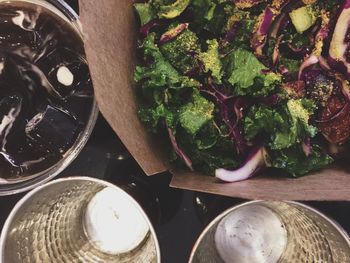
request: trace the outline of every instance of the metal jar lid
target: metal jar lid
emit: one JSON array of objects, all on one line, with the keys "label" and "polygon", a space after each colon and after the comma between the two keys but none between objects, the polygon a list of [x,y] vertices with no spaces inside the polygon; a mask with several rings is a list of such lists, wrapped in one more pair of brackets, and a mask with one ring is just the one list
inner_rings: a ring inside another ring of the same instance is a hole
[{"label": "metal jar lid", "polygon": [[350,262],[350,240],[346,232],[336,223],[318,211],[301,203],[293,202],[265,201],[252,201],[230,208],[211,222],[201,234],[192,251],[189,262],[193,263],[206,262],[214,263],[218,262],[243,263],[274,263],[316,262],[341,263]]},{"label": "metal jar lid", "polygon": [[9,262],[13,263],[20,262],[109,262],[160,262],[160,250],[155,232],[148,218],[138,203],[129,195],[119,187],[101,180],[85,177],[71,177],[50,182],[31,191],[18,202],[8,217],[1,234],[0,241],[0,262]]}]

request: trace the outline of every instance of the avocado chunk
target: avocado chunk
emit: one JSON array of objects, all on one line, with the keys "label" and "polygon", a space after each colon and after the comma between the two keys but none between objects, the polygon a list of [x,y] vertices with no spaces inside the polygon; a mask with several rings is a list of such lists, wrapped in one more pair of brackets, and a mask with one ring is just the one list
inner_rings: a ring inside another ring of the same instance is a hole
[{"label": "avocado chunk", "polygon": [[305,6],[294,10],[289,14],[293,24],[295,27],[298,33],[302,33],[310,28],[316,21],[317,17],[315,13],[315,12],[311,6]]},{"label": "avocado chunk", "polygon": [[164,5],[160,6],[158,16],[160,17],[158,18],[171,19],[177,17],[186,9],[189,4],[190,4],[191,0],[178,0],[173,3],[169,5]]}]

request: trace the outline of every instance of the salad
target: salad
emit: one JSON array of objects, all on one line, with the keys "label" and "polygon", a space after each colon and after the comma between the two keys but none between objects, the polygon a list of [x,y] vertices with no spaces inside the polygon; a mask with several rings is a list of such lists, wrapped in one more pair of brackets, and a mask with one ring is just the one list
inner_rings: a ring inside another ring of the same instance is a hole
[{"label": "salad", "polygon": [[343,156],[350,136],[350,54],[349,50],[350,0],[229,0],[151,0],[134,2],[134,6],[140,22],[138,50],[139,63],[135,70],[134,77],[142,98],[142,105],[139,111],[140,118],[155,134],[168,137],[171,161],[194,170],[212,174],[224,181],[233,182],[248,179],[267,167],[282,170],[285,175],[298,177],[325,167]]}]

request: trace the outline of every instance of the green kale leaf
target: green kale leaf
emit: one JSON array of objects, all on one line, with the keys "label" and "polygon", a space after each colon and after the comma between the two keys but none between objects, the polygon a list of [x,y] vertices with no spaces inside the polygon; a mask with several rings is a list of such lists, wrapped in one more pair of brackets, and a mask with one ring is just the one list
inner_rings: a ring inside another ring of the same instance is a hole
[{"label": "green kale leaf", "polygon": [[173,128],[176,127],[177,121],[177,119],[174,113],[170,110],[166,108],[164,104],[161,104],[154,108],[141,108],[139,111],[139,117],[141,121],[145,123],[150,127],[152,132],[157,133],[158,131],[158,127],[159,123],[161,120],[165,120],[165,122],[169,128]]},{"label": "green kale leaf", "polygon": [[229,43],[224,43],[226,47],[227,52],[233,49],[237,49],[238,47],[248,49],[250,48],[250,40],[252,36],[256,22],[257,16],[254,16],[249,12],[238,9],[234,9],[232,13],[228,19],[226,24],[224,28],[224,33],[226,33],[236,24],[236,31],[234,39]]},{"label": "green kale leaf", "polygon": [[256,57],[253,53],[252,53],[243,49],[237,49],[237,50],[228,55],[225,60],[225,70],[229,77],[228,80],[229,83],[234,86],[234,94],[238,96],[243,96],[250,95],[256,97],[269,95],[273,91],[275,90],[276,85],[280,83],[282,79],[280,75],[272,72],[265,74],[261,72],[267,69]]},{"label": "green kale leaf", "polygon": [[169,88],[169,87],[174,88],[197,87],[200,85],[197,81],[186,76],[181,75],[169,62],[163,55],[155,43],[155,34],[151,33],[144,40],[141,46],[143,50],[144,54],[144,61],[152,61],[151,64],[144,67],[142,66],[137,66],[135,70],[134,77],[135,81],[139,83],[142,87],[144,91],[152,90],[163,90]]},{"label": "green kale leaf", "polygon": [[204,71],[208,73],[209,72],[210,72],[216,83],[221,84],[221,79],[223,75],[222,68],[222,64],[219,55],[219,45],[216,39],[212,40],[207,40],[208,50],[204,52],[199,55],[199,59],[203,62],[204,66]]},{"label": "green kale leaf", "polygon": [[191,10],[192,8],[195,13],[196,11],[196,15],[193,16],[195,17],[193,18],[202,20],[202,24],[206,23],[204,22],[206,21],[210,21],[214,16],[214,12],[217,5],[215,0],[192,0],[191,5]]},{"label": "green kale leaf", "polygon": [[158,15],[159,18],[172,19],[181,15],[181,14],[187,7],[190,4],[191,0],[176,0],[176,1],[170,4],[162,5],[159,6]]},{"label": "green kale leaf", "polygon": [[284,123],[284,116],[277,111],[266,106],[253,106],[250,110],[247,116],[244,120],[244,130],[245,138],[249,141],[253,140],[259,133],[263,133],[270,134],[276,132],[274,131],[281,128],[278,127],[282,127]]},{"label": "green kale leaf", "polygon": [[270,166],[275,168],[282,169],[286,171],[294,177],[299,177],[304,175],[312,171],[318,170],[330,164],[334,161],[330,156],[323,152],[321,148],[317,145],[313,145],[311,153],[309,156],[306,156],[303,151],[301,146],[298,144],[290,148],[279,151],[269,151],[270,161]]},{"label": "green kale leaf", "polygon": [[258,135],[267,137],[267,142],[270,148],[274,150],[279,150],[288,148],[297,143],[300,143],[305,137],[314,137],[317,133],[317,128],[309,124],[309,119],[312,113],[303,105],[303,100],[290,100],[277,109],[270,108],[266,106],[253,106],[244,120],[244,126],[245,138],[250,141],[254,139]]},{"label": "green kale leaf", "polygon": [[203,128],[203,126],[213,119],[213,114],[215,105],[211,102],[207,100],[198,93],[200,92],[194,92],[192,97],[192,101],[183,106],[179,110],[179,121],[182,127],[190,134],[194,136],[199,130]]},{"label": "green kale leaf", "polygon": [[146,24],[157,17],[156,12],[152,4],[148,3],[135,3],[134,6],[138,14],[140,19],[141,25],[142,26]]},{"label": "green kale leaf", "polygon": [[200,47],[198,38],[195,33],[187,29],[179,35],[173,40],[161,45],[160,49],[162,53],[177,70],[184,74],[193,69],[194,68],[198,67],[198,63],[194,57],[189,54],[194,53],[200,53]]},{"label": "green kale leaf", "polygon": [[233,150],[234,146],[232,141],[226,138],[221,136],[219,131],[212,121],[211,121],[203,127],[194,137],[186,132],[179,129],[177,133],[177,139],[180,146],[190,157],[196,170],[200,171],[206,174],[213,174],[216,168],[225,168],[229,169],[236,168],[240,164],[235,155]]},{"label": "green kale leaf", "polygon": [[227,27],[227,22],[229,18],[234,12],[234,5],[230,1],[214,0],[192,0],[192,1],[189,7],[193,15],[193,23],[190,25],[192,29],[204,39],[209,39],[221,37],[226,31]]},{"label": "green kale leaf", "polygon": [[280,60],[280,65],[284,65],[294,77],[296,77],[299,71],[301,63],[300,61],[283,57],[281,57]]},{"label": "green kale leaf", "polygon": [[236,85],[242,89],[246,89],[250,87],[254,84],[254,79],[262,75],[261,71],[267,68],[258,60],[254,54],[248,51],[241,49],[239,49],[232,53],[233,57],[233,62],[234,67],[229,78],[229,82],[234,86]]}]

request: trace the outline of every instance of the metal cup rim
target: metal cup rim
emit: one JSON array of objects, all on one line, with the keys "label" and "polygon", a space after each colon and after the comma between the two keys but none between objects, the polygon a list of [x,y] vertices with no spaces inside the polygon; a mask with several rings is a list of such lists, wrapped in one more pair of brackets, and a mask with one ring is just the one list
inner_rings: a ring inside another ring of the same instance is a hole
[{"label": "metal cup rim", "polygon": [[[226,216],[232,212],[242,207],[254,204],[264,203],[269,202],[273,202],[273,200],[256,200],[252,201],[248,201],[238,205],[236,205],[228,209],[221,213],[206,226],[196,241],[192,249],[190,254],[189,263],[192,263],[201,242],[208,232],[211,229],[221,220]],[[302,207],[316,214],[324,219],[332,225],[337,231],[346,241],[350,248],[350,237],[348,233],[333,219],[327,216],[318,210],[308,205],[299,202],[293,201],[280,201],[288,204],[292,204],[297,206]]]},{"label": "metal cup rim", "polygon": [[100,184],[106,187],[109,187],[123,191],[127,195],[130,202],[132,204],[140,211],[149,226],[151,235],[154,240],[157,257],[157,262],[160,263],[161,259],[159,243],[156,233],[152,224],[149,218],[143,209],[137,201],[130,195],[118,186],[106,181],[100,179],[84,176],[69,176],[71,177],[62,178],[53,180],[34,189],[29,192],[19,200],[11,211],[5,222],[5,223],[0,234],[0,263],[3,262],[6,239],[11,224],[13,219],[18,211],[23,205],[26,202],[34,195],[41,191],[45,190],[46,187],[50,186],[64,182],[71,181],[86,181]]}]

